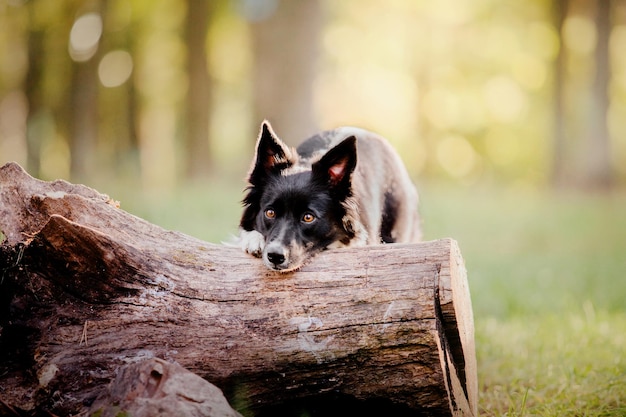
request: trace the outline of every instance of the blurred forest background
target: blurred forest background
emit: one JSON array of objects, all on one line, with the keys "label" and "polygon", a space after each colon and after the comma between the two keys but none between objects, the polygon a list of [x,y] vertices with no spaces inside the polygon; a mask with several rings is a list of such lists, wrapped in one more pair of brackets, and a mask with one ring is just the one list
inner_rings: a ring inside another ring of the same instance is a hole
[{"label": "blurred forest background", "polygon": [[36,177],[85,183],[122,201],[122,208],[160,225],[218,243],[236,231],[244,183],[261,120],[269,118],[279,136],[292,145],[319,130],[350,124],[382,133],[399,151],[420,190],[426,240],[450,236],[458,240],[467,263],[476,327],[481,415],[626,416],[626,191],[626,0],[0,0],[0,164],[15,160]]},{"label": "blurred forest background", "polygon": [[395,144],[415,178],[448,178],[462,183],[493,182],[509,185],[605,188],[624,184],[626,173],[626,55],[626,2],[619,0],[511,0],[441,1],[280,0],[1,0],[0,5],[0,162],[16,160],[34,176],[85,181],[104,175],[114,180],[139,179],[141,187],[164,189],[188,180],[206,181],[209,175],[241,175],[247,168],[260,121],[269,118],[279,135],[292,145],[318,130],[353,124],[379,132]]}]

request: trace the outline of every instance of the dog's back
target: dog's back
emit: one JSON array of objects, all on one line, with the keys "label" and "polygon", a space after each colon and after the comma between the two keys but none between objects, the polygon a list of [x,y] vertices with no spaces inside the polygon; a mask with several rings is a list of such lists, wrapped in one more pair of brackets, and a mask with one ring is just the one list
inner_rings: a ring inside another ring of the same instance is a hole
[{"label": "dog's back", "polygon": [[343,127],[322,132],[304,141],[296,150],[299,162],[291,169],[296,170],[307,170],[328,151],[348,137],[353,136],[357,138],[357,165],[352,177],[352,187],[353,201],[356,205],[348,214],[349,220],[356,229],[355,239],[349,245],[357,245],[385,243],[407,243],[418,242],[421,238],[421,224],[418,213],[418,194],[399,155],[384,138],[370,131],[353,127]]}]

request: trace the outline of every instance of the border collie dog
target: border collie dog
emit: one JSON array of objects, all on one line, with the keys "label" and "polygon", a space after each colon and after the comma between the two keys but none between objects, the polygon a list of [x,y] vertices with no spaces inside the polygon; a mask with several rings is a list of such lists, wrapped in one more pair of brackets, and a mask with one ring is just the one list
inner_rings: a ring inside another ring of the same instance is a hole
[{"label": "border collie dog", "polygon": [[421,236],[419,215],[417,211],[418,195],[400,158],[385,139],[369,131],[350,127],[343,127],[319,133],[306,140],[296,149],[290,148],[279,139],[268,122],[263,121],[257,143],[255,156],[249,173],[238,242],[244,251],[260,258],[269,269],[281,272],[289,272],[299,268],[316,254],[327,248],[370,245],[397,242],[418,242]]}]

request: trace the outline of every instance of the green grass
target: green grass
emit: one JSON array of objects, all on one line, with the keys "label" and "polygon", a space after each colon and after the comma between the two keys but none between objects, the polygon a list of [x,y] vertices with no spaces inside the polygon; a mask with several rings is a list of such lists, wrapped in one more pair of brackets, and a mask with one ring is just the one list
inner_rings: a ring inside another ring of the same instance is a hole
[{"label": "green grass", "polygon": [[237,233],[239,218],[241,214],[244,183],[235,181],[225,181],[213,180],[204,185],[183,186],[174,190],[143,192],[127,185],[121,187],[105,185],[97,190],[108,194],[113,199],[119,201],[121,208],[144,219],[167,229],[180,231],[209,242],[218,243],[229,239]]},{"label": "green grass", "polygon": [[467,265],[475,319],[480,393],[479,414],[487,416],[626,416],[626,195],[568,195],[516,190],[453,189],[429,186],[422,191],[424,224],[426,239],[450,235],[458,240]]},{"label": "green grass", "polygon": [[[452,237],[458,240],[467,265],[475,319],[480,393],[479,404],[480,415],[486,416],[625,416],[626,409],[626,195],[568,195],[528,190],[468,188],[428,184],[421,187],[425,240]],[[179,230],[208,241],[220,242],[236,232],[243,186],[240,182],[213,181],[205,187],[184,187],[174,192],[153,194],[101,189],[120,201],[123,208],[165,228]]]},{"label": "green grass", "polygon": [[493,317],[478,319],[476,323],[476,337],[480,384],[479,413],[484,416],[626,416],[626,360],[624,354],[626,343],[626,314],[597,312],[588,303],[584,311],[531,317],[518,316],[506,319],[497,319]]},{"label": "green grass", "polygon": [[578,310],[588,300],[597,308],[624,311],[626,291],[626,196],[554,195],[539,192],[500,190],[444,190],[430,187],[423,191],[423,214],[426,239],[431,239],[442,236],[450,236],[458,240],[467,265],[474,304],[474,311],[477,316],[492,315],[507,317],[517,314],[530,315]]}]

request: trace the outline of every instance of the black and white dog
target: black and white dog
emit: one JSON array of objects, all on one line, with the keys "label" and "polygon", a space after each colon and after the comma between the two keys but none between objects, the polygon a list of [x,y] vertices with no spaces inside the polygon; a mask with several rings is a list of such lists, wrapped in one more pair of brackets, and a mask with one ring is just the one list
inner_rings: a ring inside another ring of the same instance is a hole
[{"label": "black and white dog", "polygon": [[243,250],[263,259],[264,264],[272,270],[286,272],[298,269],[317,253],[327,248],[370,245],[395,242],[417,242],[421,238],[419,217],[417,211],[418,195],[400,158],[385,139],[369,131],[350,127],[344,127],[320,133],[306,140],[295,150],[285,145],[274,133],[268,121],[262,124],[256,147],[256,152],[248,178],[249,185],[243,202],[245,207],[241,218],[239,243]]}]

